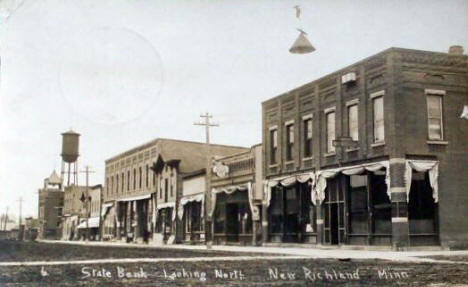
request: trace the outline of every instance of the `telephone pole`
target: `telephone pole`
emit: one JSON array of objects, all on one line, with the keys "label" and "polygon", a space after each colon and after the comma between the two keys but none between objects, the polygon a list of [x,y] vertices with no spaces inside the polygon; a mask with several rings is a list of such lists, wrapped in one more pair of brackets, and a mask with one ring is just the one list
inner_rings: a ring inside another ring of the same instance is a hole
[{"label": "telephone pole", "polygon": [[3,223],[3,230],[6,231],[8,220],[8,212],[9,208],[7,205],[6,212],[4,218],[3,217],[4,222],[0,223],[1,224]]},{"label": "telephone pole", "polygon": [[90,173],[94,173],[95,171],[90,170],[90,168],[87,164],[84,171],[79,171],[86,174],[86,189],[85,193],[87,194],[82,194],[81,200],[85,206],[86,220],[86,227],[87,231],[86,237],[86,241],[89,241],[90,230],[89,227],[89,218],[90,214],[89,209],[90,200],[89,191],[89,175]]},{"label": "telephone pole", "polygon": [[[200,122],[195,122],[194,125],[204,126],[206,135],[206,154],[207,152],[206,159],[207,159],[205,176],[206,182],[205,202],[204,200],[205,208],[204,207],[205,228],[205,239],[207,248],[211,250],[212,238],[212,219],[208,217],[208,207],[207,209],[208,204],[211,204],[210,197],[210,192],[211,170],[211,161],[212,161],[211,157],[210,134],[210,128],[220,126],[216,123],[211,123],[210,120],[213,116],[207,112],[204,114],[202,114],[199,116],[205,120]],[[214,207],[209,206],[213,209]]]},{"label": "telephone pole", "polygon": [[194,125],[205,126],[206,140],[206,144],[209,145],[210,143],[210,127],[217,127],[220,125],[216,123],[210,123],[210,118],[214,117],[207,112],[205,114],[201,114],[200,117],[205,119],[201,122],[195,122]]},{"label": "telephone pole", "polygon": [[23,200],[21,196],[20,197],[18,201],[19,201],[19,223],[18,232],[19,240],[21,241],[23,240],[23,236],[22,221],[22,206]]}]

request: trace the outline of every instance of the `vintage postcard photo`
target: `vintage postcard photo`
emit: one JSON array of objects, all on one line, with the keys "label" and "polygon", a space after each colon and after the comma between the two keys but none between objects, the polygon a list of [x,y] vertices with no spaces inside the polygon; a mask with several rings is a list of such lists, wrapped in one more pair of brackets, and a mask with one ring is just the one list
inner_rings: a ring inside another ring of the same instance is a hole
[{"label": "vintage postcard photo", "polygon": [[0,286],[248,286],[468,286],[468,1],[338,0],[0,0]]}]

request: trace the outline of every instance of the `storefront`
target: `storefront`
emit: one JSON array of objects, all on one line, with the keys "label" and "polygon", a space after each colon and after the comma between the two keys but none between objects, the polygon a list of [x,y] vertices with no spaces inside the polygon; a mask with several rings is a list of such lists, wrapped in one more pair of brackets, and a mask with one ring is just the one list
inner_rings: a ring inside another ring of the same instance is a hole
[{"label": "storefront", "polygon": [[[427,245],[438,245],[437,203],[438,199],[438,162],[431,161],[405,160],[404,178],[399,179],[390,177],[389,162],[385,161],[335,169],[325,170],[317,172],[317,181],[315,187],[316,198],[321,207],[320,218],[317,223],[323,224],[322,239],[322,244],[335,245],[345,244],[354,245],[381,245],[390,246],[395,244],[394,239],[408,241],[410,246]],[[392,180],[405,181],[405,201],[398,201],[392,200],[392,196],[396,198],[398,194],[392,193],[390,186]],[[406,232],[401,231],[401,226],[405,226]]]},{"label": "storefront", "polygon": [[151,193],[146,195],[144,195],[121,199],[117,200],[116,217],[117,219],[118,237],[125,242],[148,242],[150,233],[148,229],[148,222],[151,217]]},{"label": "storefront", "polygon": [[175,202],[168,202],[162,203],[157,205],[155,222],[156,222],[155,230],[155,234],[153,234],[153,239],[158,243],[171,244],[175,243],[175,239],[176,229],[175,223],[176,219]]},{"label": "storefront", "polygon": [[79,235],[79,238],[82,240],[88,239],[93,241],[100,240],[99,235],[99,217],[92,217],[88,218],[81,218],[80,223],[77,227]]},{"label": "storefront", "polygon": [[322,243],[328,245],[348,244],[353,245],[391,245],[392,235],[392,210],[389,185],[390,181],[390,175],[388,171],[389,165],[388,161],[383,161],[353,166],[319,171],[317,174],[316,193],[317,200],[321,205],[320,223],[323,223]]},{"label": "storefront", "polygon": [[238,243],[244,245],[256,244],[257,238],[257,228],[254,227],[254,224],[259,222],[259,208],[253,204],[252,183],[248,183],[224,188],[213,189],[212,192],[211,206],[214,206],[211,216],[213,217],[213,240],[214,244]]},{"label": "storefront", "polygon": [[405,166],[405,177],[408,206],[409,240],[410,246],[429,245],[439,245],[438,202],[439,198],[438,193],[438,187],[439,165],[438,161],[418,160],[407,160]]},{"label": "storefront", "polygon": [[101,226],[102,240],[108,241],[116,238],[117,223],[115,213],[115,204],[113,203],[105,203],[102,205],[101,214],[101,218],[102,222]]},{"label": "storefront", "polygon": [[312,171],[304,174],[294,175],[273,179],[266,180],[265,185],[264,218],[269,221],[264,222],[264,236],[266,242],[278,243],[282,242],[305,243],[316,243],[317,230],[316,229],[316,209],[313,203],[312,196],[312,187],[315,179],[315,175]]},{"label": "storefront", "polygon": [[204,194],[200,193],[195,195],[183,197],[180,201],[178,212],[179,219],[182,223],[183,228],[182,233],[183,233],[182,238],[185,243],[197,243],[204,242],[205,238],[204,223]]}]

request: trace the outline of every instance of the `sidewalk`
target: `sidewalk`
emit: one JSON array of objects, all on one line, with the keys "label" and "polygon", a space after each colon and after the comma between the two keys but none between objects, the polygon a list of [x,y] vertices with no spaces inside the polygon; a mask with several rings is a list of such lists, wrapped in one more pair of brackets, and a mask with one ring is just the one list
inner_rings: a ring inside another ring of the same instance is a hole
[{"label": "sidewalk", "polygon": [[63,241],[43,240],[40,242],[52,243],[102,246],[129,247],[142,248],[155,248],[174,249],[227,251],[238,252],[258,253],[297,256],[303,256],[313,258],[331,258],[340,259],[344,258],[357,259],[375,259],[410,262],[454,263],[456,261],[442,260],[437,260],[421,257],[434,256],[468,256],[468,250],[458,251],[435,250],[433,251],[386,251],[362,250],[330,249],[313,248],[291,247],[239,246],[217,245],[213,245],[211,250],[204,245],[183,245],[179,244],[173,245],[158,245],[112,242],[108,242],[92,241],[88,242],[80,241]]}]

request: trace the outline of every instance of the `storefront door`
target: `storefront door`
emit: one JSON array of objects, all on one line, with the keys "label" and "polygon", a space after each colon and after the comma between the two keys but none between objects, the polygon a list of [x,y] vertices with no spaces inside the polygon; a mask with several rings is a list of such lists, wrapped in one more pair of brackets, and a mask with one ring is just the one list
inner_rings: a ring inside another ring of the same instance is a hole
[{"label": "storefront door", "polygon": [[283,242],[298,242],[298,234],[300,231],[298,217],[299,219],[300,197],[299,191],[295,185],[290,188],[284,188],[285,196],[285,214]]},{"label": "storefront door", "polygon": [[229,203],[227,204],[226,205],[226,229],[227,241],[232,241],[236,242],[239,241],[239,226],[240,222],[239,217],[239,211],[238,204],[236,203]]},{"label": "storefront door", "polygon": [[325,200],[323,205],[324,225],[324,243],[329,244],[335,245],[345,243],[345,237],[346,233],[345,228],[346,224],[345,219],[345,192],[340,183],[340,178],[339,176],[336,178],[328,181],[327,185]]}]

